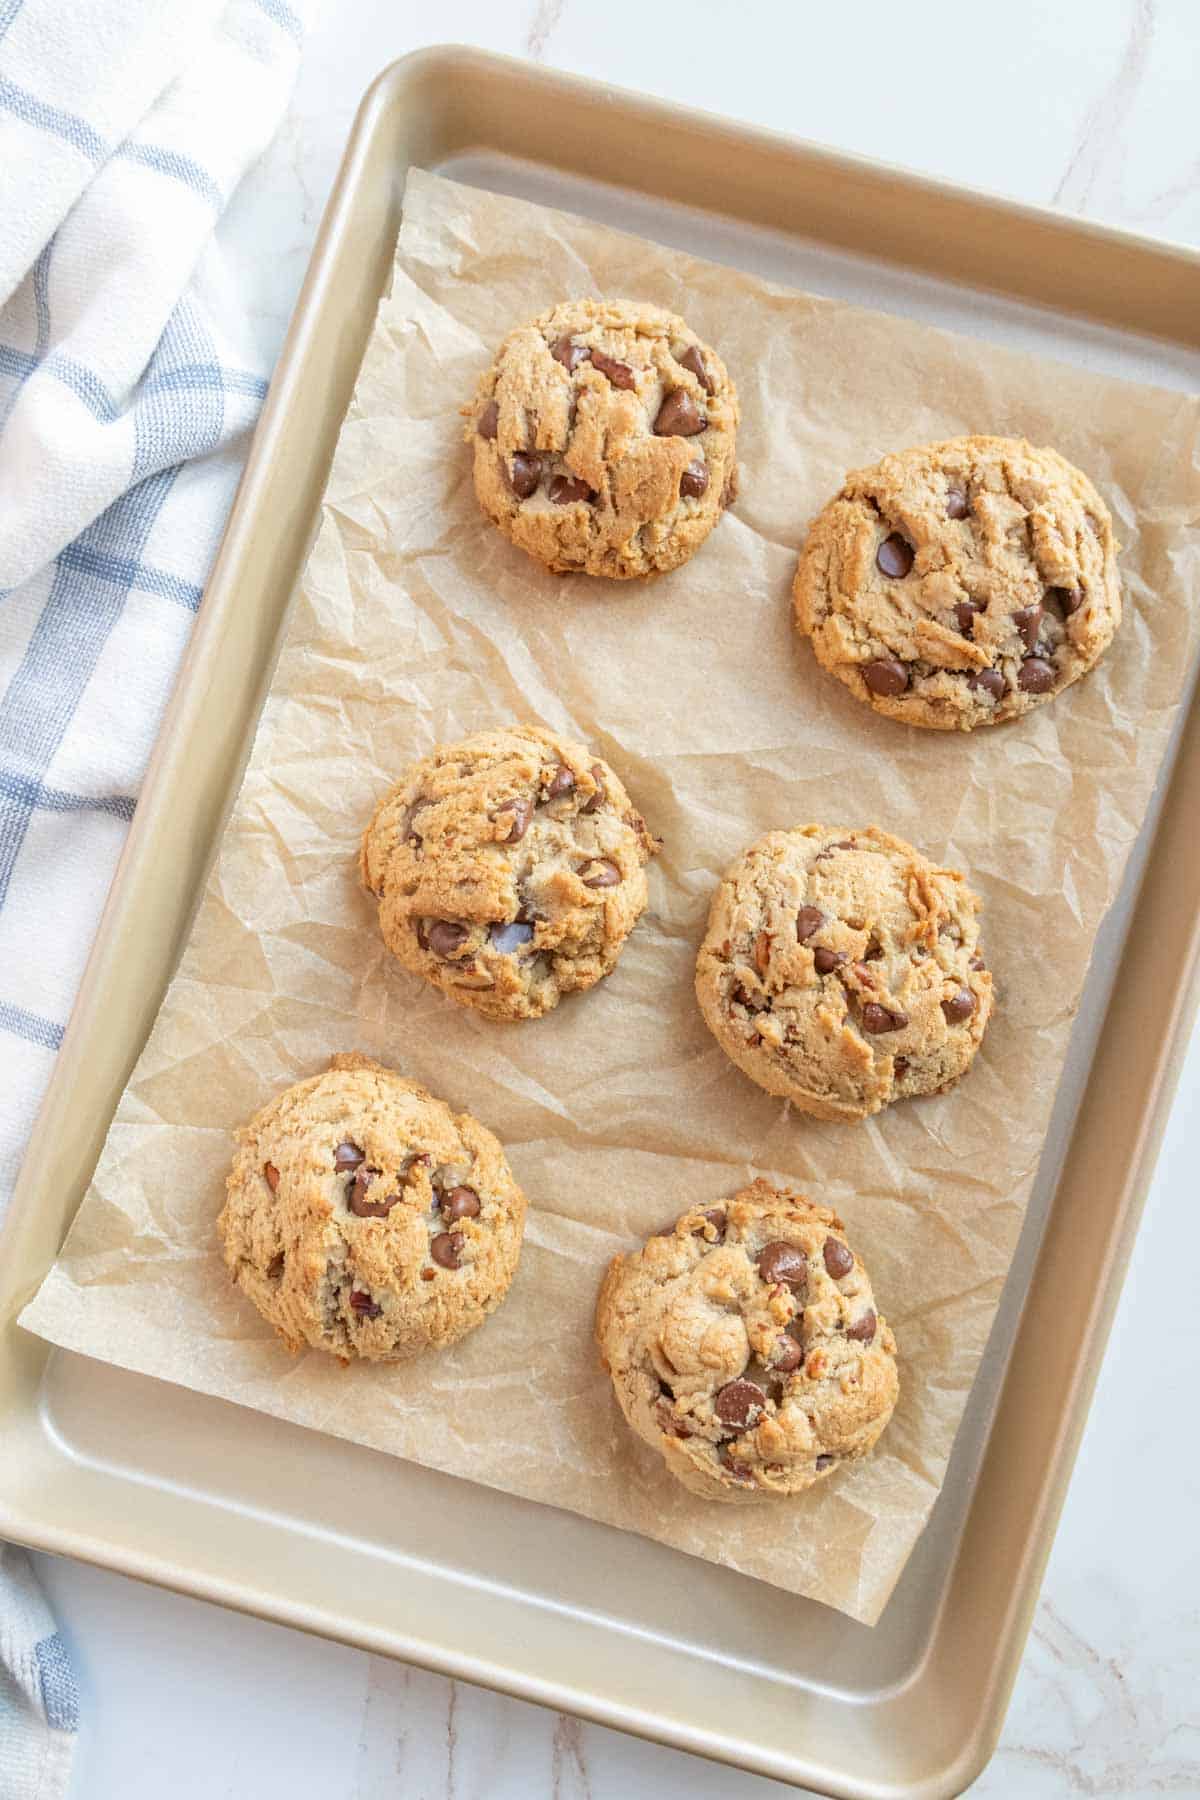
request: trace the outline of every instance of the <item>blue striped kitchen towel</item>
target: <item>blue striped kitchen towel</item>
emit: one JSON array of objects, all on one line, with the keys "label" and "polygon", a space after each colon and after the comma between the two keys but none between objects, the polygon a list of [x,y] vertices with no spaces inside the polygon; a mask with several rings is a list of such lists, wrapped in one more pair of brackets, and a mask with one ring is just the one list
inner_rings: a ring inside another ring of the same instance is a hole
[{"label": "blue striped kitchen towel", "polygon": [[[273,136],[287,105],[312,0],[0,0],[0,872],[0,1217],[59,1043],[225,516],[266,384],[251,344],[247,310],[215,229],[236,185]],[[52,1800],[63,1791],[77,1712],[69,1666],[20,1557],[0,1552],[0,1791],[6,1800]]]}]

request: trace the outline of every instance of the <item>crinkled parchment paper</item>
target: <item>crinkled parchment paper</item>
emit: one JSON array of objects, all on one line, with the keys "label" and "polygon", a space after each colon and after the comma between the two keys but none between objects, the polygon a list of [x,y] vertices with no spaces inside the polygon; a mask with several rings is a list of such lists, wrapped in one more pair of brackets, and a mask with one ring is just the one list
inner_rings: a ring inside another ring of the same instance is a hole
[{"label": "crinkled parchment paper", "polygon": [[[1197,563],[1197,403],[776,287],[574,218],[414,172],[395,267],[337,449],[324,514],[241,794],[186,953],[120,1108],[66,1249],[22,1321],[56,1343],[652,1537],[875,1621],[934,1503],[1020,1228],[1091,946],[1146,808],[1188,664]],[[791,626],[789,586],[804,528],[849,470],[900,447],[968,432],[1012,433],[1055,445],[1091,474],[1117,519],[1127,602],[1126,623],[1101,671],[1014,725],[968,735],[916,731],[877,717],[820,669]],[[735,1510],[689,1497],[621,1423],[591,1341],[592,1306],[604,1262],[676,1209],[725,1196],[757,1172],[788,1179],[841,1209],[899,1341],[902,1402],[875,1455],[794,1504]],[[234,1128],[277,1089],[352,1047],[373,1053],[479,1117],[500,1136],[531,1202],[525,1252],[508,1302],[454,1351],[392,1369],[344,1368],[316,1352],[294,1362],[228,1283],[213,1235]],[[985,900],[983,945],[998,982],[999,1007],[974,1070],[956,1091],[851,1126],[814,1123],[756,1089],[715,1048],[692,998],[693,960],[718,871],[766,829],[811,821],[878,823],[968,873]],[[376,799],[408,762],[435,743],[514,719],[538,720],[591,744],[616,767],[666,848],[650,872],[651,904],[610,979],[540,1021],[504,1027],[460,1011],[388,961],[355,871],[356,842]],[[551,577],[501,539],[475,506],[459,411],[505,330],[564,296],[638,296],[678,310],[725,358],[743,397],[741,498],[689,565],[647,586]]]}]

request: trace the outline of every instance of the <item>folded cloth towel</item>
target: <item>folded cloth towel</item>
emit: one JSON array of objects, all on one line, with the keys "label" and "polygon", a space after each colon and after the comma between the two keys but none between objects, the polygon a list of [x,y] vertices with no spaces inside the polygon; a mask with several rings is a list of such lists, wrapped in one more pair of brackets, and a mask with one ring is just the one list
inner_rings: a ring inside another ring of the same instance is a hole
[{"label": "folded cloth towel", "polygon": [[[0,1216],[57,1049],[141,781],[265,389],[244,307],[214,229],[238,182],[276,132],[295,76],[310,0],[0,0],[0,547],[0,1067]],[[6,1800],[53,1800],[65,1783],[76,1708],[69,1667],[21,1558],[0,1554],[0,1792]]]}]

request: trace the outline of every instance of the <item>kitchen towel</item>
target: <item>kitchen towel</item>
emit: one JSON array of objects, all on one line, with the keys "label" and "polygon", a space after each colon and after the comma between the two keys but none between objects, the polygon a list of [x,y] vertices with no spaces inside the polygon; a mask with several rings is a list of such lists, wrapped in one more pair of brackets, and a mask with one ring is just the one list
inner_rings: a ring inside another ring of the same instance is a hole
[{"label": "kitchen towel", "polygon": [[[0,0],[0,580],[0,1069],[0,1218],[61,1037],[146,766],[266,387],[243,293],[215,229],[240,179],[273,137],[290,93],[312,0]],[[66,1784],[76,1707],[69,1667],[22,1558],[0,1550],[0,1789],[7,1800],[51,1800]]]}]

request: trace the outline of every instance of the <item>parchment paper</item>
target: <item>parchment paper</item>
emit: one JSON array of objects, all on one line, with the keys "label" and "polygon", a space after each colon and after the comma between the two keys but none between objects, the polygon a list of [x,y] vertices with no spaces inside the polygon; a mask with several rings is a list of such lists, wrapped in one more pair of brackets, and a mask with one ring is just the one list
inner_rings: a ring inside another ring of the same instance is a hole
[{"label": "parchment paper", "polygon": [[[1096,928],[1117,887],[1163,753],[1195,633],[1198,406],[1195,399],[1123,383],[777,287],[572,217],[412,173],[392,292],[383,302],[337,451],[323,517],[240,797],[182,963],[122,1103],[74,1230],[22,1323],[70,1348],[636,1531],[875,1622],[932,1508],[1022,1221]],[[1127,619],[1102,670],[1016,724],[968,735],[913,731],[877,717],[819,669],[790,623],[789,585],[806,525],[849,470],[894,449],[965,432],[1013,433],[1055,445],[1090,473],[1113,510],[1123,550]],[[592,1307],[603,1263],[677,1208],[721,1199],[758,1172],[789,1179],[840,1208],[898,1338],[903,1398],[876,1454],[794,1504],[737,1510],[687,1496],[622,1424],[591,1344]],[[391,1369],[344,1368],[317,1352],[294,1362],[226,1279],[214,1234],[234,1127],[279,1088],[351,1047],[373,1053],[479,1117],[501,1137],[532,1207],[512,1295],[493,1319],[452,1352]],[[808,821],[880,824],[968,873],[985,900],[983,939],[1000,1000],[975,1069],[956,1091],[847,1127],[795,1116],[736,1072],[707,1034],[692,996],[693,960],[717,873],[764,830]],[[496,1026],[455,1008],[388,960],[354,870],[357,839],[376,799],[408,762],[439,742],[514,719],[539,720],[591,744],[617,768],[666,848],[650,872],[651,904],[610,979],[534,1024]],[[648,586],[551,577],[501,539],[476,508],[458,411],[506,329],[567,295],[640,296],[678,310],[722,353],[742,392],[741,498],[688,566]]]}]

